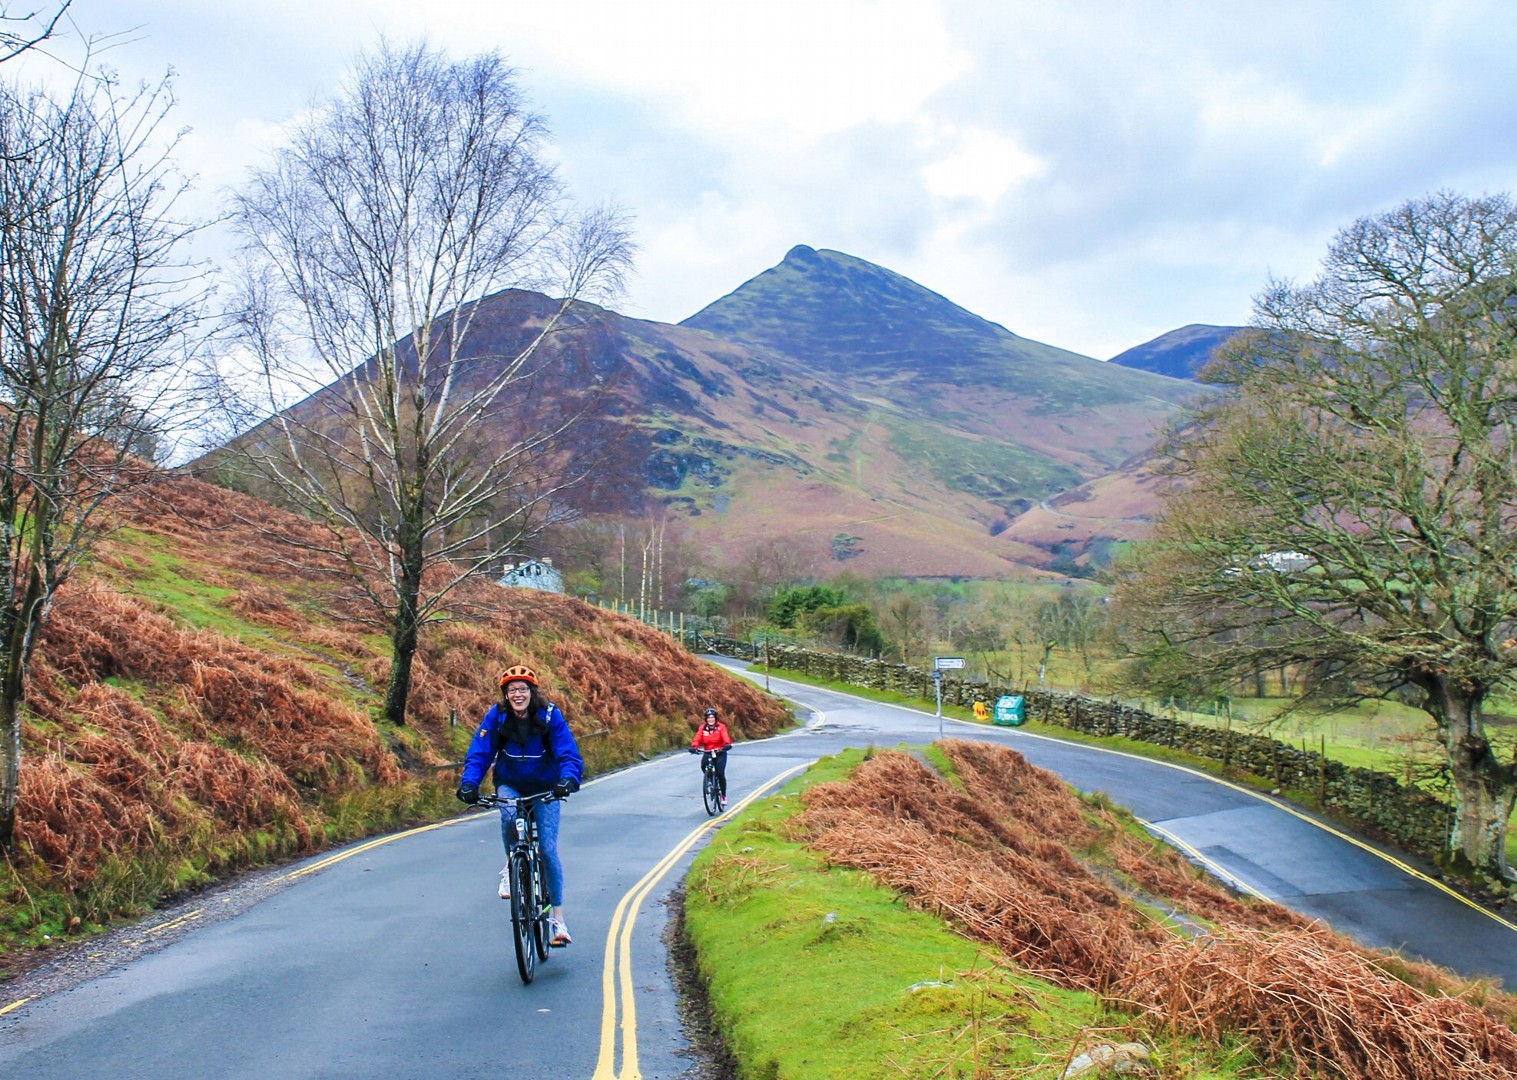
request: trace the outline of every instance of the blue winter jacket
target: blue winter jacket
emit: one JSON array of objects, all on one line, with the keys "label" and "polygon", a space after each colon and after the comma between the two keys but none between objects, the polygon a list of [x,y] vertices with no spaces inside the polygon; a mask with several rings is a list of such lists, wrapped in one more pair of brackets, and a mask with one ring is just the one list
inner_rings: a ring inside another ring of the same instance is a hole
[{"label": "blue winter jacket", "polygon": [[500,730],[505,721],[506,707],[497,703],[486,713],[470,744],[461,775],[461,784],[478,786],[493,764],[495,786],[508,788],[522,795],[538,794],[551,790],[559,779],[570,779],[577,786],[583,777],[583,760],[566,719],[556,705],[548,703],[541,714],[548,724],[546,736],[533,735],[523,744],[506,742]]}]

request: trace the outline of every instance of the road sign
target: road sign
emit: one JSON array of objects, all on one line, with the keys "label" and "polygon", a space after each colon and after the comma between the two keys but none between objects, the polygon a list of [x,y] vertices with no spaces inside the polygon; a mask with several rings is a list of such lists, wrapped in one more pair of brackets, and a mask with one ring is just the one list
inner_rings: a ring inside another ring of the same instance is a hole
[{"label": "road sign", "polygon": [[965,659],[961,657],[935,657],[935,668],[940,670],[945,669],[961,669],[965,667]]}]

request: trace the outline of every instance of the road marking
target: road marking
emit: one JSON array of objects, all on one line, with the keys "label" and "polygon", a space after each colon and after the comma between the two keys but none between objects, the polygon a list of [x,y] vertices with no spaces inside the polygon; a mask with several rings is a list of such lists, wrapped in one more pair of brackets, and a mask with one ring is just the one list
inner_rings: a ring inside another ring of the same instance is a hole
[{"label": "road marking", "polygon": [[436,829],[450,826],[460,822],[477,820],[478,814],[468,814],[461,816],[377,838],[293,871],[285,876],[285,880],[294,880],[320,871],[363,852],[394,841]]},{"label": "road marking", "polygon": [[[1278,799],[1197,769],[1131,752],[1067,740],[1002,726],[989,729],[1018,737],[1044,741],[1067,747],[1073,746],[1166,767],[1219,784],[1283,811],[1306,823],[1337,837],[1386,862],[1406,874],[1440,891],[1513,932],[1517,932],[1517,925],[1460,893],[1441,881],[1422,872],[1393,856],[1360,839],[1326,824]],[[841,695],[872,704],[908,712],[917,716],[937,720],[935,715],[907,706],[858,698],[842,690],[833,690]],[[978,722],[944,716],[947,721],[984,731],[988,726]],[[806,685],[783,679],[776,679],[789,685],[815,689]],[[1264,894],[1256,894],[1265,899],[1272,899]]]},{"label": "road marking", "polygon": [[[1392,855],[1352,835],[1333,827],[1278,799],[1264,795],[1250,788],[1187,766],[1145,757],[1134,753],[1101,747],[1091,747],[1086,744],[1074,744],[1108,753],[1165,766],[1224,786],[1281,810],[1386,862],[1402,872],[1433,887],[1510,930],[1517,933],[1517,925],[1465,896],[1439,880],[1420,871]],[[1029,732],[1019,732],[1024,737],[1059,742],[1063,741]]]},{"label": "road marking", "polygon": [[[376,838],[291,872],[283,879],[294,880],[316,872],[376,847],[426,832],[459,824],[477,821],[484,815],[497,812],[490,808],[475,812],[467,813],[445,820],[407,829],[403,831]],[[582,787],[589,787],[605,778],[598,777],[585,783]]]},{"label": "road marking", "polygon": [[1204,855],[1193,846],[1168,830],[1134,815],[1137,821],[1146,829],[1160,836],[1190,859],[1207,869],[1214,877],[1230,885],[1238,891],[1247,893],[1262,901],[1275,902],[1266,893],[1244,881],[1218,863]]},{"label": "road marking", "polygon": [[160,924],[146,929],[146,933],[153,934],[179,926],[198,918],[204,913],[204,909],[197,909]]},{"label": "road marking", "polygon": [[[698,841],[725,823],[726,813],[703,822],[654,865],[618,903],[607,933],[603,963],[603,1011],[600,1048],[593,1080],[642,1080],[637,1055],[636,1010],[632,973],[631,941],[638,910],[645,898],[670,870]],[[731,810],[735,813],[760,798],[792,776],[809,767],[808,762],[778,773],[739,801]],[[615,1070],[618,1004],[621,1012],[622,1065],[620,1071]]]},{"label": "road marking", "polygon": [[11,1003],[0,1008],[0,1017],[19,1008],[35,998],[30,996],[21,998]]}]

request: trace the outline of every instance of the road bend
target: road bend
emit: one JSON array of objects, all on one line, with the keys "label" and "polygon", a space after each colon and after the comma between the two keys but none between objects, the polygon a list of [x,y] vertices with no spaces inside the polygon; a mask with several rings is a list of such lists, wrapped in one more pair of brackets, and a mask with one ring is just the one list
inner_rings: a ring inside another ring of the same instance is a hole
[{"label": "road bend", "polygon": [[[530,985],[520,983],[510,942],[508,908],[494,893],[503,853],[495,814],[479,813],[349,846],[279,871],[279,886],[231,915],[191,903],[137,933],[131,959],[86,971],[63,990],[32,991],[46,981],[28,976],[0,991],[0,1075],[10,1080],[45,1080],[105,1075],[142,1080],[205,1078],[496,1078],[503,1074],[606,1079],[678,1078],[693,1067],[667,962],[668,898],[717,824],[702,808],[698,759],[679,752],[598,778],[565,803],[561,832],[572,946],[555,951]],[[1231,884],[1328,922],[1360,941],[1517,986],[1517,928],[1442,888],[1425,870],[1271,798],[1181,767],[1036,736],[1019,729],[969,724],[772,678],[771,687],[802,705],[806,727],[773,739],[738,744],[728,758],[733,809],[770,793],[818,757],[852,747],[927,743],[945,734],[1002,742],[1086,792],[1102,791]]]}]

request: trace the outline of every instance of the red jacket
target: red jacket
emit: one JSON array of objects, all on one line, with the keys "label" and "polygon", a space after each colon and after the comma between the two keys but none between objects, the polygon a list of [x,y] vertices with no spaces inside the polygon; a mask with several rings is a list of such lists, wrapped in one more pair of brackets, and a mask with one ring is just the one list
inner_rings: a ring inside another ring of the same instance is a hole
[{"label": "red jacket", "polygon": [[724,722],[718,720],[713,730],[709,729],[703,724],[697,731],[691,745],[694,749],[706,751],[718,751],[726,749],[733,745],[733,741]]}]

